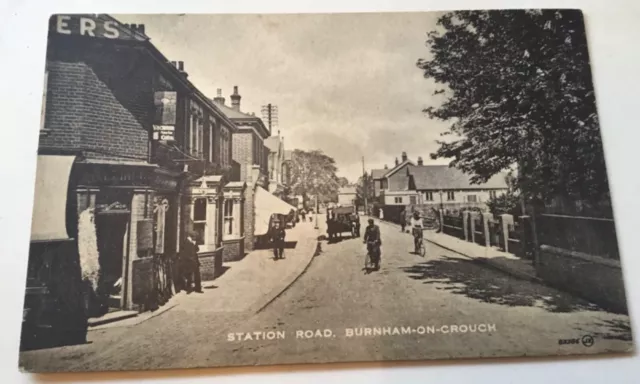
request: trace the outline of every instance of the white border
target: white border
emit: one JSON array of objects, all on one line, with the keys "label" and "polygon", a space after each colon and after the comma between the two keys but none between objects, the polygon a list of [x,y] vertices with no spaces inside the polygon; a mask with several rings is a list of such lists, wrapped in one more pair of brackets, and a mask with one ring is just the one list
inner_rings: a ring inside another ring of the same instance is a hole
[{"label": "white border", "polygon": [[[640,105],[637,93],[640,86],[640,2],[636,0],[513,0],[508,2],[496,0],[325,0],[321,2],[306,0],[240,0],[215,2],[204,0],[181,1],[169,0],[124,1],[76,0],[55,1],[7,0],[0,5],[0,73],[2,88],[0,103],[2,114],[2,142],[0,175],[3,206],[0,210],[0,269],[4,272],[0,281],[3,309],[0,349],[0,376],[8,383],[38,382],[36,377],[20,374],[17,369],[18,343],[25,276],[34,183],[47,24],[49,14],[59,12],[158,13],[261,13],[406,11],[481,8],[582,8],[585,13],[599,110],[625,272],[627,289],[634,329],[640,330],[637,300],[640,296],[640,261],[634,244],[639,206],[640,184],[635,158],[640,137],[638,126]],[[151,383],[229,383],[252,382],[264,384],[345,382],[370,384],[403,382],[438,383],[539,383],[549,382],[572,383],[638,383],[639,357],[614,358],[559,358],[515,360],[463,361],[411,364],[326,365],[299,367],[293,373],[277,367],[136,373],[120,373],[58,376],[48,379],[60,382],[97,382],[115,380],[119,383],[132,383],[142,380]]]}]

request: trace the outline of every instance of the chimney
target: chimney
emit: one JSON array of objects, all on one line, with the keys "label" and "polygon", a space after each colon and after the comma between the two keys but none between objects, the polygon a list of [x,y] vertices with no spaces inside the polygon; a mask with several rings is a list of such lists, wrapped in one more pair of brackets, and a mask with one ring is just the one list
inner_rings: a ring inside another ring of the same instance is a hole
[{"label": "chimney", "polygon": [[217,90],[217,94],[215,98],[213,98],[214,103],[218,104],[219,105],[224,105],[225,103],[225,99],[222,95],[222,91],[219,87]]},{"label": "chimney", "polygon": [[232,108],[238,111],[240,111],[240,103],[241,97],[238,93],[238,86],[234,86],[233,90],[233,94],[230,96]]},{"label": "chimney", "polygon": [[403,151],[401,156],[402,158],[402,162],[408,161],[407,160],[407,153]]},{"label": "chimney", "polygon": [[418,166],[423,166],[423,161],[422,157],[418,157],[417,162]]},{"label": "chimney", "polygon": [[395,164],[396,166],[399,165],[399,161],[397,157],[395,159]]},{"label": "chimney", "polygon": [[188,77],[188,73],[184,70],[184,62],[182,61],[178,61],[177,64],[177,68],[180,73],[186,77],[184,78]]},{"label": "chimney", "polygon": [[145,35],[146,37],[145,30],[145,25],[143,24],[139,24],[138,27],[138,31],[139,33]]}]

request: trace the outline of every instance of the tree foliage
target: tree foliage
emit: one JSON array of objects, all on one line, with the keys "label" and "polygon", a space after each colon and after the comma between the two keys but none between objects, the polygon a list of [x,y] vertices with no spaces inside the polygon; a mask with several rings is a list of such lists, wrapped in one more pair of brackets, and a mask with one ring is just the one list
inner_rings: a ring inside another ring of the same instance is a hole
[{"label": "tree foliage", "polygon": [[541,11],[470,11],[446,13],[439,18],[436,31],[428,33],[427,45],[432,58],[416,63],[426,76],[443,87],[434,93],[444,95],[444,103],[424,109],[428,117],[452,122],[433,158],[450,158],[452,165],[471,175],[473,182],[484,182],[497,173],[518,165],[517,184],[528,197],[544,200],[557,197],[596,202],[608,199],[608,185],[588,55],[584,24],[581,12],[574,10],[545,10]]},{"label": "tree foliage", "polygon": [[294,194],[298,195],[302,195],[305,204],[310,200],[308,199],[317,195],[320,202],[337,201],[338,188],[340,186],[338,177],[336,176],[337,168],[334,159],[319,150],[306,151],[295,149],[292,156],[291,173],[291,189]]},{"label": "tree foliage", "polygon": [[364,204],[365,197],[369,204],[373,204],[374,192],[374,184],[372,176],[368,173],[364,173],[363,176],[360,176],[356,184],[357,203],[360,205]]}]

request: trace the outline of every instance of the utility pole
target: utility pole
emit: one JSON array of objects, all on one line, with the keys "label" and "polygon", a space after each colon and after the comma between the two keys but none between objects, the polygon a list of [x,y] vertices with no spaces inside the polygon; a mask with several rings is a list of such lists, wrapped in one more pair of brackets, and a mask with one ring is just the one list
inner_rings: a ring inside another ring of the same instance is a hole
[{"label": "utility pole", "polygon": [[[277,106],[270,103],[262,106],[261,111],[263,116],[263,120],[265,120],[268,126],[269,132],[272,132],[272,128],[278,127],[278,106]],[[281,133],[278,129],[278,135]]]},{"label": "utility pole", "polygon": [[363,187],[362,185],[363,193],[364,205],[364,209],[365,215],[368,211],[368,201],[367,197],[368,193],[368,187],[367,183],[365,167],[364,156],[362,156],[362,161],[363,181]]}]

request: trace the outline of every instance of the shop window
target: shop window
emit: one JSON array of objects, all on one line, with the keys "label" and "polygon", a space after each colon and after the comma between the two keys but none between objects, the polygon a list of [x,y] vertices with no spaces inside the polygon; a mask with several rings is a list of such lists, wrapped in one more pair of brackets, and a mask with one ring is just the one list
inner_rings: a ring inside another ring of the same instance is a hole
[{"label": "shop window", "polygon": [[198,245],[201,245],[205,243],[206,216],[207,204],[207,200],[204,198],[195,199],[193,209],[193,228],[197,235],[197,239],[195,239]]},{"label": "shop window", "polygon": [[455,200],[455,192],[453,191],[447,191],[447,199],[448,201],[452,201]]},{"label": "shop window", "polygon": [[229,235],[233,234],[233,200],[225,200],[224,207],[224,233],[225,235]]}]

